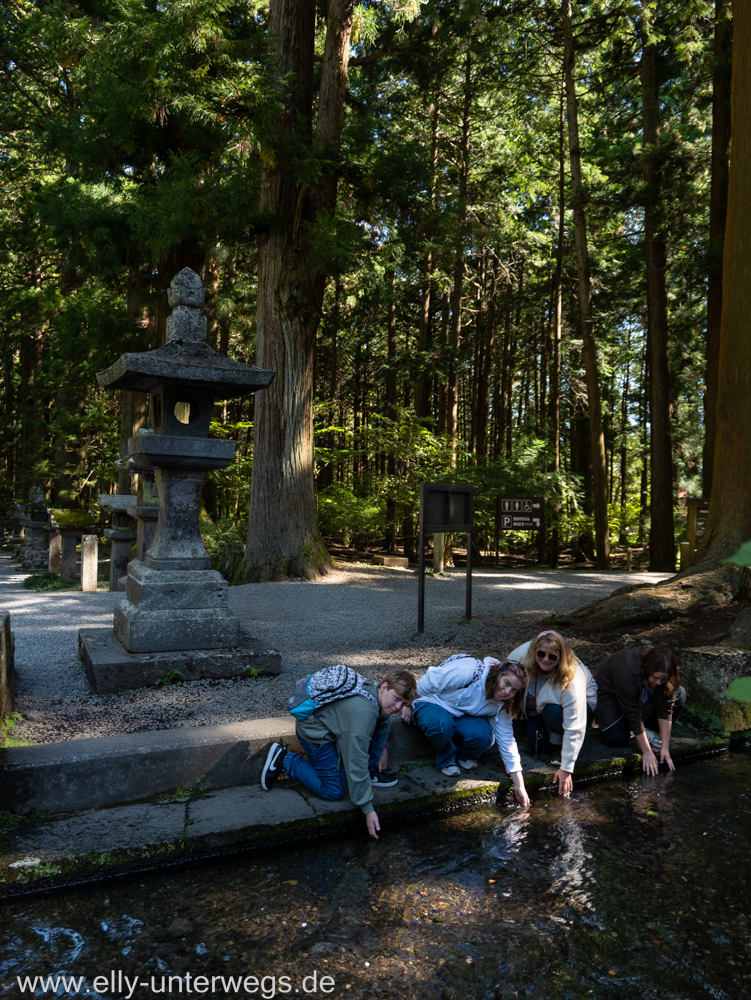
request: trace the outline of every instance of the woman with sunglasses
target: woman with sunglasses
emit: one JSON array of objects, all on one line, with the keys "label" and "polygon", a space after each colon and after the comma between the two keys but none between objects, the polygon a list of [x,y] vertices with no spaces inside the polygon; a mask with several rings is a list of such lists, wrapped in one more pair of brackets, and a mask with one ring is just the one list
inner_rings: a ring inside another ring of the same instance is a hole
[{"label": "woman with sunglasses", "polygon": [[568,795],[573,789],[573,770],[597,702],[597,687],[590,671],[576,656],[566,639],[553,630],[545,630],[534,639],[520,646],[511,653],[509,658],[523,662],[528,678],[525,712],[527,717],[527,735],[531,753],[538,753],[538,741],[542,741],[542,753],[551,758],[551,764],[557,767],[553,780],[558,786],[559,795]]}]

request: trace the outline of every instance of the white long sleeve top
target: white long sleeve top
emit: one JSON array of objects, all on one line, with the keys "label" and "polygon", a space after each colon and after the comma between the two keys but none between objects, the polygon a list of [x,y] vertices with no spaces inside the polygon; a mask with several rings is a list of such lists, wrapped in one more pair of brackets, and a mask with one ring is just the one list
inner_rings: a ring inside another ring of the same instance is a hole
[{"label": "white long sleeve top", "polygon": [[[548,704],[556,704],[561,706],[563,713],[563,741],[561,751],[561,769],[572,773],[585,737],[587,724],[587,704],[593,711],[597,702],[597,688],[596,683],[589,669],[577,658],[577,668],[573,679],[565,691],[547,680],[537,693],[536,705],[539,712]],[[523,664],[531,644],[531,640],[518,647],[509,654],[508,658]]]},{"label": "white long sleeve top", "polygon": [[501,661],[488,656],[482,661],[470,655],[459,654],[445,661],[439,666],[429,668],[417,684],[418,697],[415,702],[430,702],[443,708],[455,717],[466,715],[488,717],[506,770],[510,774],[522,770],[519,754],[513,731],[513,721],[503,703],[485,697],[485,684],[489,668]]}]

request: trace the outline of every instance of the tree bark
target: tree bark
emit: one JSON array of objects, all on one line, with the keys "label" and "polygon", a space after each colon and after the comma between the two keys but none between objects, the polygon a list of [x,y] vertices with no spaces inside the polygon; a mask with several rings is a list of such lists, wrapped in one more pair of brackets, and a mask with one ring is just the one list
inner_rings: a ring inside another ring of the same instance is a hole
[{"label": "tree bark", "polygon": [[751,188],[747,182],[751,172],[751,9],[748,4],[737,4],[735,8],[732,83],[732,137],[727,224],[724,247],[722,321],[718,376],[717,435],[711,503],[700,555],[700,565],[732,555],[751,535],[751,406],[746,404],[751,386],[751,266],[748,251],[748,234],[751,230]]},{"label": "tree bark", "polygon": [[[320,319],[326,275],[311,259],[310,232],[328,215],[335,211],[338,170],[333,165],[317,183],[300,182],[284,154],[283,142],[280,149],[268,150],[261,180],[260,210],[270,223],[259,238],[257,364],[276,371],[276,380],[257,398],[248,538],[239,577],[249,581],[298,576],[310,579],[328,570],[331,561],[317,527],[314,486],[313,425],[313,367],[315,336]],[[278,125],[281,137],[312,146],[313,71],[316,3],[312,0],[272,0],[269,11],[270,53],[277,93],[284,94],[285,108]],[[353,0],[329,0],[315,135],[315,141],[329,151],[332,164],[337,161],[343,115],[352,22]]]},{"label": "tree bark", "polygon": [[711,498],[717,426],[717,393],[723,289],[722,258],[727,215],[728,181],[728,155],[731,132],[731,110],[730,89],[732,50],[732,24],[729,0],[715,0],[715,10],[711,174],[708,260],[707,264],[708,284],[707,307],[706,360],[704,406],[705,437],[703,453],[703,497]]},{"label": "tree bark", "polygon": [[452,354],[448,385],[447,424],[446,433],[452,438],[453,462],[455,465],[458,425],[459,388],[456,360],[461,340],[462,316],[462,303],[464,279],[465,251],[464,247],[468,225],[466,215],[469,172],[469,140],[470,116],[472,100],[471,53],[468,47],[465,59],[465,72],[458,199],[459,221],[459,241],[455,257],[451,304],[450,343]]},{"label": "tree bark", "polygon": [[661,191],[660,112],[659,86],[660,56],[655,36],[650,35],[646,8],[642,8],[641,30],[643,43],[641,66],[645,194],[644,205],[645,248],[647,291],[647,337],[649,358],[650,438],[651,475],[650,506],[649,566],[650,571],[675,570],[675,543],[674,539],[671,410],[666,278],[667,250]]},{"label": "tree bark", "polygon": [[561,9],[564,40],[564,58],[573,210],[578,279],[578,295],[582,329],[583,349],[588,399],[588,408],[593,477],[593,498],[595,519],[596,553],[595,563],[598,569],[608,569],[610,563],[609,554],[610,550],[607,499],[607,467],[599,379],[597,349],[590,320],[592,288],[588,254],[585,197],[582,178],[578,122],[578,111],[574,67],[574,47],[571,0],[563,0]]}]

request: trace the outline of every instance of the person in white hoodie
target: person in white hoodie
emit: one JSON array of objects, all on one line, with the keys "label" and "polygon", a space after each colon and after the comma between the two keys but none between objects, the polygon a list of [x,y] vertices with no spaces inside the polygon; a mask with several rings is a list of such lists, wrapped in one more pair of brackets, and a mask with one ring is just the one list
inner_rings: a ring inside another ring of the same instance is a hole
[{"label": "person in white hoodie", "polygon": [[559,795],[568,795],[573,789],[572,774],[597,702],[597,686],[589,670],[576,656],[567,640],[553,630],[545,630],[534,639],[517,647],[508,657],[518,660],[524,665],[528,678],[525,708],[530,752],[538,754],[538,733],[542,738],[542,752],[551,757],[551,764],[557,767],[553,780],[558,786]]},{"label": "person in white hoodie", "polygon": [[483,752],[496,742],[507,772],[513,784],[516,800],[525,807],[530,804],[523,780],[521,763],[513,731],[513,719],[522,712],[527,677],[520,664],[488,657],[482,660],[466,654],[456,654],[437,667],[430,667],[417,684],[417,696],[411,708],[402,709],[402,718],[408,722],[412,717],[436,748],[436,766],[447,776],[460,776],[461,769],[474,770]]}]

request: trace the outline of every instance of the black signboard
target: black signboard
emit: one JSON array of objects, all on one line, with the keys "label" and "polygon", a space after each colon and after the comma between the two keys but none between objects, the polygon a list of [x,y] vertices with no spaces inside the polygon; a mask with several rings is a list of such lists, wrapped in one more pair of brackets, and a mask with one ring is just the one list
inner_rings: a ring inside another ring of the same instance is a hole
[{"label": "black signboard", "polygon": [[497,530],[534,531],[544,531],[545,521],[545,512],[544,499],[539,497],[514,497],[498,496],[497,501]]},{"label": "black signboard", "polygon": [[473,486],[464,484],[422,483],[420,493],[418,601],[418,632],[422,633],[424,629],[425,551],[425,534],[453,532],[467,534],[467,563],[465,615],[466,620],[471,619],[472,522],[473,516]]},{"label": "black signboard", "polygon": [[453,484],[438,484],[422,483],[421,488],[421,499],[420,514],[423,524],[423,529],[426,534],[438,532],[466,532],[472,530],[473,487],[469,485]]}]

